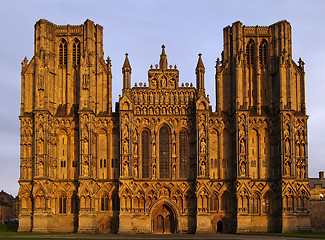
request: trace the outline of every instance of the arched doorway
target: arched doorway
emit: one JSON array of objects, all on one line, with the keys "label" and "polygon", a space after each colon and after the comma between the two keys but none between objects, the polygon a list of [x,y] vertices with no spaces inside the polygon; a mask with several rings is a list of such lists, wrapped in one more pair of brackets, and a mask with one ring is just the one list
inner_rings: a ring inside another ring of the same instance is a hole
[{"label": "arched doorway", "polygon": [[222,233],[223,231],[223,225],[222,221],[218,221],[217,224],[217,230],[216,228],[217,232],[218,233]]},{"label": "arched doorway", "polygon": [[170,207],[166,204],[162,204],[156,208],[152,216],[153,230],[154,233],[163,234],[167,234],[174,233],[176,232],[176,228],[177,222],[175,215]]}]

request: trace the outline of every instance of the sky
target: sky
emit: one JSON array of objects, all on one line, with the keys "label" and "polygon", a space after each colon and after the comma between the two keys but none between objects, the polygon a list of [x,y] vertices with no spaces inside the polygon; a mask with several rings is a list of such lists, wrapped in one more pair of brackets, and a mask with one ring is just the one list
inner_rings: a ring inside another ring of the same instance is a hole
[{"label": "sky", "polygon": [[325,86],[325,42],[325,1],[321,0],[234,0],[230,1],[208,0],[110,0],[103,1],[75,0],[40,0],[18,1],[1,1],[0,16],[1,27],[0,46],[0,189],[17,196],[19,185],[19,140],[20,78],[21,62],[26,55],[29,60],[33,57],[34,45],[34,24],[40,19],[46,19],[58,25],[81,25],[87,18],[104,27],[104,58],[110,57],[112,61],[113,81],[113,103],[117,101],[122,88],[122,69],[125,53],[129,53],[129,58],[132,69],[132,86],[137,82],[147,82],[147,72],[151,64],[158,64],[161,51],[161,45],[165,45],[169,64],[176,65],[180,72],[180,83],[188,82],[195,84],[195,69],[198,58],[197,54],[202,52],[202,58],[206,69],[205,80],[206,93],[210,96],[211,105],[215,111],[215,61],[221,54],[223,46],[223,28],[238,20],[247,26],[267,26],[284,19],[290,22],[292,27],[293,59],[297,62],[300,56],[305,63],[306,81],[306,98],[308,119],[308,129],[309,177],[317,177],[319,171],[325,170],[325,126],[324,122],[325,118],[324,94]]}]

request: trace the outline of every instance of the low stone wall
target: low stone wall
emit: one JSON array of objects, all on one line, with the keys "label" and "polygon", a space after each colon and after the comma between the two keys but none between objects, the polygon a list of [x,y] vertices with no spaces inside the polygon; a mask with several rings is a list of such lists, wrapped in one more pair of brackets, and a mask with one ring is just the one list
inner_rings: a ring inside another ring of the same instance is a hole
[{"label": "low stone wall", "polygon": [[310,215],[311,219],[310,220],[313,233],[314,232],[325,232],[325,200],[323,199],[316,199],[318,200],[311,199],[309,202]]}]

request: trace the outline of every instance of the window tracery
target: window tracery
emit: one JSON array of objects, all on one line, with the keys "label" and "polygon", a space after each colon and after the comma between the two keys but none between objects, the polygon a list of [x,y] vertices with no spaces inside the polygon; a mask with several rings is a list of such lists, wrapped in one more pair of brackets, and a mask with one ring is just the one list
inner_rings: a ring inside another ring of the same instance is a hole
[{"label": "window tracery", "polygon": [[66,40],[62,38],[59,46],[59,65],[62,66],[66,66],[67,62],[67,44]]},{"label": "window tracery", "polygon": [[168,127],[164,125],[164,126],[161,127],[159,133],[159,174],[160,178],[170,178],[170,135]]},{"label": "window tracery", "polygon": [[253,38],[252,40],[251,38],[246,46],[246,61],[247,65],[252,66],[254,61],[254,43]]}]

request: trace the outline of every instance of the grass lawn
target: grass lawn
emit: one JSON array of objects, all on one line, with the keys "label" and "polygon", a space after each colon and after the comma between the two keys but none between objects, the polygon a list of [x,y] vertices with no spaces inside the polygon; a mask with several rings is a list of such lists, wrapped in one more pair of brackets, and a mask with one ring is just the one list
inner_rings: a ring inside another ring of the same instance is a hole
[{"label": "grass lawn", "polygon": [[305,238],[314,238],[325,239],[325,233],[248,233],[246,234],[239,234],[242,235],[258,235],[275,236],[284,236],[288,237]]}]

